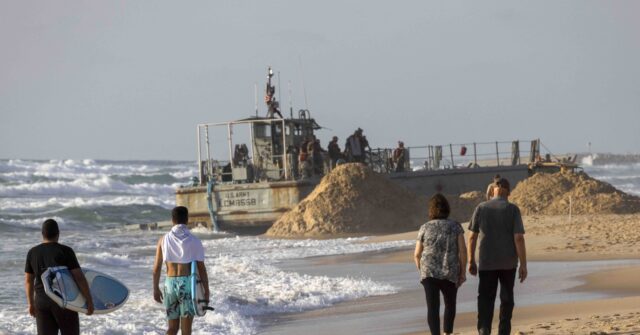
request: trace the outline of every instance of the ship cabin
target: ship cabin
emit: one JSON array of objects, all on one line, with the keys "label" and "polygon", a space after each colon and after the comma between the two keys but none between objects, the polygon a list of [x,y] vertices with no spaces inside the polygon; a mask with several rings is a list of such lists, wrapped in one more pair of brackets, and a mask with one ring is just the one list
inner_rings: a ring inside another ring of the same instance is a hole
[{"label": "ship cabin", "polygon": [[[198,146],[199,180],[194,185],[198,184],[203,186],[210,182],[217,184],[238,184],[263,182],[289,181],[298,179],[298,159],[299,149],[304,142],[315,140],[315,131],[321,128],[311,116],[309,110],[299,110],[297,118],[283,118],[253,117],[229,122],[200,124],[197,128]],[[211,131],[222,128],[226,133],[226,148],[228,152],[228,161],[221,161],[212,158],[213,147]],[[248,128],[248,145],[234,140],[234,128]]]},{"label": "ship cabin", "polygon": [[315,141],[315,132],[321,128],[313,118],[308,110],[299,110],[297,117],[282,118],[274,117],[252,117],[229,122],[198,124],[197,129],[197,149],[198,175],[189,186],[180,187],[176,192],[176,204],[189,207],[189,223],[196,225],[204,225],[214,230],[220,229],[252,234],[263,232],[285,212],[293,207],[308,195],[319,181],[319,176],[304,178],[300,175],[298,165],[299,148],[304,147],[304,142]]}]

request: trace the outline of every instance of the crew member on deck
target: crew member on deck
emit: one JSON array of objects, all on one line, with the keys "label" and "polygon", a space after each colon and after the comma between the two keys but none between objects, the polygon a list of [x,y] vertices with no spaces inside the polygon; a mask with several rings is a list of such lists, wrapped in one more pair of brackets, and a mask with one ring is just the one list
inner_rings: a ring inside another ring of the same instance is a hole
[{"label": "crew member on deck", "polygon": [[331,167],[332,169],[336,167],[337,160],[342,158],[343,157],[338,143],[338,138],[337,136],[333,136],[332,140],[329,144],[327,150],[328,148],[328,154],[330,158],[331,162]]},{"label": "crew member on deck", "polygon": [[368,147],[368,143],[363,135],[363,130],[359,127],[354,133],[347,138],[345,145],[345,154],[349,162],[354,162],[365,163],[365,148]]},{"label": "crew member on deck", "polygon": [[404,172],[405,168],[406,153],[406,149],[404,148],[404,144],[402,141],[398,141],[398,146],[393,152],[393,161],[395,165],[395,172]]}]

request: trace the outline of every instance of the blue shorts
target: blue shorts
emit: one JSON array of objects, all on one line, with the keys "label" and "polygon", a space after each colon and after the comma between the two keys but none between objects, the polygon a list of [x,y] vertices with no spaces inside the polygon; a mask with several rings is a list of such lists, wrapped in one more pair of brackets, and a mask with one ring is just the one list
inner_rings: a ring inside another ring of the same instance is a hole
[{"label": "blue shorts", "polygon": [[177,277],[166,277],[165,281],[164,296],[163,303],[166,310],[167,319],[173,320],[185,317],[193,317],[196,313],[193,304],[191,293],[191,276],[179,276]]}]

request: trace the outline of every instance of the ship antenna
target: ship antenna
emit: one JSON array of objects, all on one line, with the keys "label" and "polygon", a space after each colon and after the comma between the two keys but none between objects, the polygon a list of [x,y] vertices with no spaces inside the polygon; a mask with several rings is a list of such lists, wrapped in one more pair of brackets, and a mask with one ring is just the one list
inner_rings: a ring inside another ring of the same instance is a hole
[{"label": "ship antenna", "polygon": [[302,63],[302,59],[300,55],[299,57],[299,61],[301,77],[303,91],[305,102],[305,106],[307,111],[309,110],[309,106],[307,96],[304,80],[303,68]]},{"label": "ship antenna", "polygon": [[257,83],[254,82],[254,93],[255,111],[255,116],[258,117],[258,94]]},{"label": "ship antenna", "polygon": [[290,113],[290,118],[293,119],[293,113],[292,96],[291,81],[288,81],[288,91],[289,95]]}]

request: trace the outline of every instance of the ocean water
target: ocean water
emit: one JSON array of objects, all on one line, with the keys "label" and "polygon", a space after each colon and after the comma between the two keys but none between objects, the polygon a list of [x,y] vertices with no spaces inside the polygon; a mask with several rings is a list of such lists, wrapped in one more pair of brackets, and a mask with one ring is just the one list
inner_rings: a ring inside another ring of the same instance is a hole
[{"label": "ocean water", "polygon": [[[125,231],[122,226],[129,224],[167,220],[175,201],[173,192],[180,184],[187,184],[196,171],[194,162],[164,161],[100,161],[88,160],[0,160],[0,281],[6,284],[0,292],[0,334],[35,334],[35,321],[26,313],[26,301],[23,288],[25,259],[28,249],[40,242],[40,225],[45,218],[55,218],[61,225],[61,242],[74,247],[82,266],[98,269],[121,279],[131,290],[131,297],[124,307],[111,314],[81,318],[82,334],[162,334],[165,328],[162,306],[152,301],[151,274],[156,242],[163,232]],[[345,275],[329,276],[299,272],[287,264],[299,262],[318,256],[359,253],[402,248],[413,245],[412,241],[368,243],[366,238],[323,240],[283,240],[254,237],[212,234],[203,229],[196,229],[207,250],[207,264],[212,292],[212,305],[217,309],[194,322],[194,331],[198,334],[255,334],[260,332],[265,315],[296,312],[326,307],[341,302],[370,296],[392,294],[401,289],[397,283],[373,280],[365,275]],[[631,194],[640,195],[640,164],[616,165],[585,165],[584,171]]]},{"label": "ocean water", "polygon": [[[82,334],[163,334],[166,326],[162,306],[153,301],[151,279],[156,242],[163,232],[125,231],[122,225],[170,219],[170,209],[175,205],[174,189],[182,184],[186,184],[195,173],[193,162],[61,160],[41,161],[19,160],[0,160],[0,281],[5,284],[0,293],[0,334],[35,334],[35,322],[26,312],[26,300],[23,287],[25,258],[28,249],[40,242],[40,226],[45,218],[55,218],[61,226],[61,243],[74,247],[82,266],[101,270],[122,280],[131,290],[130,299],[124,307],[114,313],[81,318]],[[397,288],[387,283],[373,281],[365,277],[309,275],[280,269],[279,265],[288,260],[327,255],[357,253],[405,247],[408,242],[366,243],[366,238],[328,240],[282,240],[243,236],[213,234],[204,229],[196,229],[207,251],[207,264],[212,292],[212,305],[217,309],[193,323],[196,334],[254,334],[259,332],[261,325],[257,317],[277,313],[288,313],[320,308],[344,301],[370,296],[395,293]]]},{"label": "ocean water", "polygon": [[628,164],[593,164],[591,159],[588,156],[583,159],[582,164],[584,171],[593,177],[611,184],[617,188],[627,193],[640,196],[640,162]]}]

